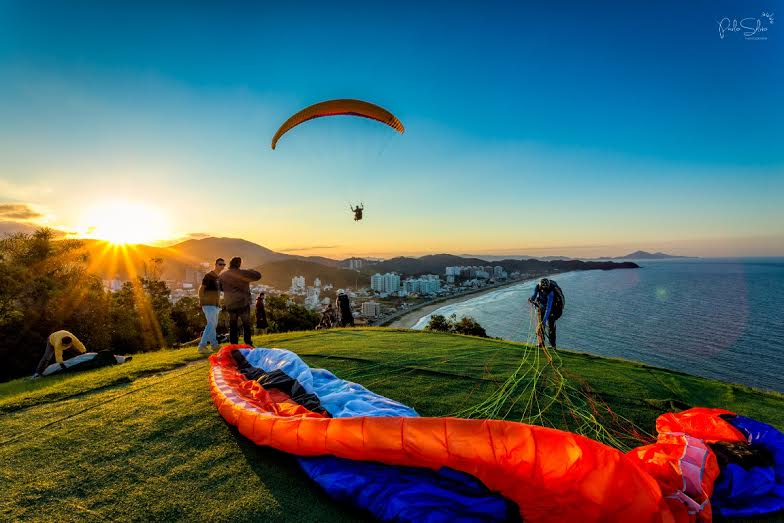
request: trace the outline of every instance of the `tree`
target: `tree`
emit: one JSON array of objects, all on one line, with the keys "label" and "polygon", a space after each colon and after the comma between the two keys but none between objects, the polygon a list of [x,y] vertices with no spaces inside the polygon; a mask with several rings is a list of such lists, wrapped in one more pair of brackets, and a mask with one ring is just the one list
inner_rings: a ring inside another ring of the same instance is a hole
[{"label": "tree", "polygon": [[192,297],[185,297],[177,301],[172,308],[171,315],[174,325],[175,335],[176,341],[183,343],[194,339],[200,337],[206,324],[206,320],[199,304],[198,298]]},{"label": "tree", "polygon": [[142,317],[142,327],[150,345],[156,348],[169,347],[175,340],[175,331],[172,313],[171,292],[164,282],[157,279],[139,278],[143,293],[141,299],[143,303],[143,309],[139,311]]},{"label": "tree", "polygon": [[445,316],[436,314],[431,316],[430,320],[425,330],[440,332],[452,332],[452,326]]},{"label": "tree", "polygon": [[464,317],[455,323],[454,324],[454,332],[459,334],[476,336],[481,337],[488,337],[484,328],[475,320],[471,317]]},{"label": "tree", "polygon": [[428,324],[426,330],[438,332],[443,332],[484,337],[488,337],[484,328],[475,320],[471,317],[466,316],[458,320],[456,314],[453,314],[447,318],[442,315],[432,315]]},{"label": "tree", "polygon": [[144,342],[141,332],[140,318],[136,310],[136,292],[131,282],[127,282],[112,296],[111,311],[111,342],[113,350],[121,352],[136,352],[144,349]]},{"label": "tree", "polygon": [[286,332],[298,330],[311,330],[315,328],[319,321],[319,315],[315,312],[309,310],[303,306],[290,301],[287,295],[284,294],[275,296],[267,296],[265,303],[269,327],[268,332]]}]

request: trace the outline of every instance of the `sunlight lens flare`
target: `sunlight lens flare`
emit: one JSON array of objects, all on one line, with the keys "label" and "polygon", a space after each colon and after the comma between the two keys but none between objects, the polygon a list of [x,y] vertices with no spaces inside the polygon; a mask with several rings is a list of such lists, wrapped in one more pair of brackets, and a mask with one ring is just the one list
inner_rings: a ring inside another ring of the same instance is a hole
[{"label": "sunlight lens flare", "polygon": [[115,244],[155,243],[169,239],[171,234],[167,217],[161,210],[150,205],[122,200],[123,201],[104,201],[87,210],[84,219],[84,237],[102,240]]}]

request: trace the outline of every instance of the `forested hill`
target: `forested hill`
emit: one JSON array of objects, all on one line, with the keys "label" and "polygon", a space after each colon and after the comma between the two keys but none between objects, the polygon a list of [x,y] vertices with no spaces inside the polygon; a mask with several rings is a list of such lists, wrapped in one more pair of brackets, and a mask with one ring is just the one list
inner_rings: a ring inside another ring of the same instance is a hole
[{"label": "forested hill", "polygon": [[330,283],[336,288],[358,288],[367,287],[370,283],[368,274],[352,270],[333,267],[318,263],[297,259],[289,259],[287,260],[275,261],[258,266],[257,268],[262,274],[261,283],[283,290],[288,289],[291,285],[292,278],[296,276],[304,276],[307,285],[311,286],[316,278],[320,278],[322,286]]},{"label": "forested hill", "polygon": [[400,257],[390,259],[372,266],[373,270],[377,272],[395,272],[414,275],[428,273],[443,274],[446,266],[501,266],[508,272],[562,272],[580,270],[591,270],[598,269],[603,270],[640,268],[635,262],[590,261],[572,260],[551,260],[547,261],[534,259],[520,260],[512,259],[490,262],[477,258],[467,258],[446,254],[424,256],[419,258]]}]

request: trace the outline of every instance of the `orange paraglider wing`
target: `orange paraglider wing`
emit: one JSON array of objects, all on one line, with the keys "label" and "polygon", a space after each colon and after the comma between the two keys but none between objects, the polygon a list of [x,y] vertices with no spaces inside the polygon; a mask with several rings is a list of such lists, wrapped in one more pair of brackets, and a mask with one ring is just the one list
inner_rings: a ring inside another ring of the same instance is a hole
[{"label": "orange paraglider wing", "polygon": [[352,99],[338,99],[318,103],[305,108],[293,115],[284,122],[272,138],[271,146],[274,150],[279,139],[289,130],[306,121],[322,117],[344,115],[362,117],[378,121],[391,127],[402,134],[404,130],[404,126],[392,113],[377,105],[364,101]]},{"label": "orange paraglider wing", "polygon": [[[210,357],[210,387],[213,400],[221,415],[243,435],[255,443],[300,456],[333,456],[346,459],[436,470],[446,467],[472,475],[490,489],[517,503],[524,521],[545,523],[567,521],[598,522],[673,523],[674,519],[656,481],[619,451],[579,435],[548,428],[500,420],[444,418],[367,416],[333,417],[327,412],[311,410],[277,388],[262,384],[266,370],[251,379],[244,373],[254,366],[239,367],[237,362],[253,351],[260,351],[256,365],[281,349],[252,349],[248,346],[228,345]],[[291,365],[272,363],[277,372],[290,372]]]}]

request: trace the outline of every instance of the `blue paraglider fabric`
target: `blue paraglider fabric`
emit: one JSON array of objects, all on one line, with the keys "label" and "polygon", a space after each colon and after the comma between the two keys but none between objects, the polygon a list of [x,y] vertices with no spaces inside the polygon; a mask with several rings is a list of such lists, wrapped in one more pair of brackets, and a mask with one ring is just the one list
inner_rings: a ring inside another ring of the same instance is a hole
[{"label": "blue paraglider fabric", "polygon": [[[478,480],[467,474],[446,468],[436,471],[423,468],[403,467],[324,456],[297,459],[305,473],[322,487],[332,498],[369,512],[377,519],[385,521],[413,521],[431,523],[447,522],[468,523],[519,520],[519,509],[510,501],[499,494],[491,492]],[[321,407],[333,417],[374,416],[419,416],[414,409],[374,393],[361,385],[343,380],[323,369],[312,369],[295,354],[284,349],[240,349],[246,367],[262,371],[267,374],[282,373],[298,383],[305,394],[317,397]]]},{"label": "blue paraglider fabric", "polygon": [[711,502],[715,513],[727,517],[753,517],[784,510],[784,434],[771,426],[747,417],[737,416],[728,421],[745,435],[752,449],[759,449],[770,454],[772,464],[768,466],[753,466],[747,469],[737,464],[731,463],[725,466],[715,484]]},{"label": "blue paraglider fabric", "polygon": [[332,457],[300,458],[300,463],[305,472],[314,480],[334,499],[369,511],[380,521],[412,521],[432,523],[512,521],[519,519],[519,512],[512,503],[499,495],[489,492],[483,484],[469,475],[446,468],[435,471],[417,468],[390,466],[376,463],[346,460]]}]

